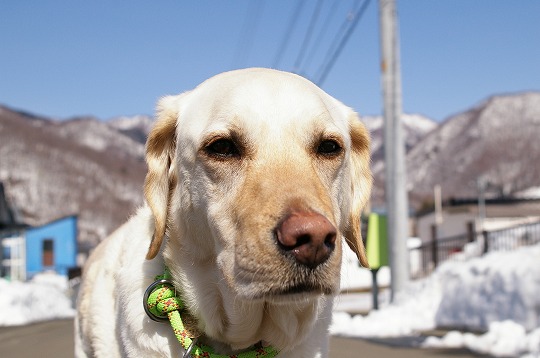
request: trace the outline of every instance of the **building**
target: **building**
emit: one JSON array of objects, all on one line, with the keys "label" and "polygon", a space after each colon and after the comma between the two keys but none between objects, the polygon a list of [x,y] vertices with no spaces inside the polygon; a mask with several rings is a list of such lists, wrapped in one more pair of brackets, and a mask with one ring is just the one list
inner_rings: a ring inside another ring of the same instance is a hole
[{"label": "building", "polygon": [[435,238],[446,238],[460,236],[470,236],[482,231],[493,231],[534,221],[540,221],[540,199],[502,198],[500,199],[487,199],[485,202],[485,210],[479,210],[478,199],[453,199],[444,204],[437,220],[437,214],[433,211],[423,213],[419,215],[416,220],[416,235],[422,239],[422,243],[431,241]]},{"label": "building", "polygon": [[77,216],[69,216],[46,224],[42,226],[28,229],[25,234],[26,248],[26,274],[28,279],[33,277],[35,274],[46,271],[53,271],[61,275],[68,276],[68,269],[76,267],[77,241]]},{"label": "building", "polygon": [[77,252],[77,216],[70,216],[62,218],[38,227],[31,227],[21,222],[9,204],[5,195],[2,184],[0,184],[0,276],[12,280],[18,280],[23,281],[31,278],[38,273],[52,271],[67,277],[69,270],[77,266],[76,258]]}]

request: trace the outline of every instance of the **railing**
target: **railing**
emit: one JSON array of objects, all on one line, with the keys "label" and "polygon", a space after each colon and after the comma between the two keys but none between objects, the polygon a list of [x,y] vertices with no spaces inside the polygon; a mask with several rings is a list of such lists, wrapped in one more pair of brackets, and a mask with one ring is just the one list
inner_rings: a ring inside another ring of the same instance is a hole
[{"label": "railing", "polygon": [[513,250],[519,247],[524,246],[532,245],[540,243],[540,222],[535,222],[505,229],[487,232],[484,232],[484,247],[483,252],[494,251]]},{"label": "railing", "polygon": [[480,256],[488,252],[493,251],[513,250],[519,247],[540,243],[540,221],[499,230],[491,231],[484,231],[475,235],[462,235],[451,237],[438,239],[430,242],[424,243],[418,247],[410,249],[411,277],[421,277],[427,275],[443,262],[449,260],[460,260],[466,257],[473,257]]}]

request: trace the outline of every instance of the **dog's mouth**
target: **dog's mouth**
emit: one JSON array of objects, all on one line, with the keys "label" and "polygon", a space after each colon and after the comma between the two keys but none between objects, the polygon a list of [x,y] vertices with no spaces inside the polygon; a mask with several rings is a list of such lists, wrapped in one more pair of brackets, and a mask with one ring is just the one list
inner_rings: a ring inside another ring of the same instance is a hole
[{"label": "dog's mouth", "polygon": [[300,285],[291,286],[281,290],[277,290],[265,296],[265,300],[277,303],[310,299],[322,295],[330,295],[334,294],[334,290],[330,287],[326,287],[316,286],[309,284],[298,284]]},{"label": "dog's mouth", "polygon": [[331,295],[335,294],[334,289],[327,287],[318,287],[308,284],[299,284],[301,285],[292,286],[281,289],[278,289],[267,292],[256,294],[250,300],[259,300],[269,302],[276,304],[286,304],[310,301],[322,295]]},{"label": "dog's mouth", "polygon": [[[260,293],[255,293],[244,298],[250,301],[259,301],[270,302],[276,304],[288,304],[296,302],[303,302],[310,301],[319,297],[324,293],[320,290],[316,289],[307,290],[303,288],[299,287],[292,287],[288,290]],[[332,292],[326,292],[329,294]]]},{"label": "dog's mouth", "polygon": [[[251,300],[262,300],[276,302],[285,302],[309,299],[322,295],[333,295],[338,291],[339,281],[332,272],[324,267],[319,267],[315,269],[311,269],[297,265],[290,265],[288,275],[284,275],[283,280],[261,280],[249,275],[249,278],[244,276],[244,280],[236,281],[237,285],[237,292],[239,296]],[[244,275],[236,275],[237,279]]]},{"label": "dog's mouth", "polygon": [[272,289],[266,292],[262,292],[254,298],[267,298],[269,297],[284,298],[288,296],[310,296],[324,294],[330,294],[334,293],[332,288],[328,287],[324,287],[312,285],[313,284],[306,283],[282,288],[278,288]]},{"label": "dog's mouth", "polygon": [[277,290],[274,294],[275,296],[279,296],[299,294],[308,294],[312,293],[319,294],[331,294],[332,290],[327,287],[321,287],[317,286],[307,283],[302,283],[292,286],[288,287],[282,290]]}]

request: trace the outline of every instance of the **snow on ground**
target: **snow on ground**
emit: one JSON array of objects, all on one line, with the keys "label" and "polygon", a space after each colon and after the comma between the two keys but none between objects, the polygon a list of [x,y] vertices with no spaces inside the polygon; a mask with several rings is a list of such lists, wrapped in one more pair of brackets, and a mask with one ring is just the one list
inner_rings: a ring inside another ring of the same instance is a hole
[{"label": "snow on ground", "polygon": [[486,330],[486,334],[478,335],[453,331],[441,338],[431,337],[424,342],[424,347],[465,347],[483,353],[501,357],[540,357],[540,245],[535,245],[508,252],[494,252],[479,258],[470,258],[475,250],[472,246],[455,261],[449,261],[440,266],[432,275],[425,279],[413,282],[390,304],[377,311],[372,311],[365,317],[359,315],[353,316],[343,312],[335,312],[331,332],[335,335],[365,337],[394,337],[419,335],[420,332],[441,327],[453,327]]},{"label": "snow on ground", "polygon": [[[346,290],[369,289],[372,285],[372,275],[370,271],[359,266],[356,254],[345,245],[343,245],[343,255],[341,271],[341,284],[340,286],[341,290]],[[378,271],[377,280],[379,286],[388,286],[390,282],[390,271],[388,267],[383,267]]]},{"label": "snow on ground", "polygon": [[72,306],[72,301],[68,294],[68,286],[66,277],[50,273],[37,274],[30,282],[8,282],[0,277],[0,326],[7,326],[22,325],[34,322],[40,321],[73,317],[75,312]]},{"label": "snow on ground", "polygon": [[[369,293],[346,294],[337,297],[331,333],[335,335],[361,337],[393,337],[418,336],[421,332],[440,327],[452,327],[485,330],[485,334],[480,335],[451,331],[442,338],[430,337],[422,342],[423,347],[441,348],[445,347],[452,348],[465,347],[482,353],[500,357],[540,358],[540,244],[508,252],[495,252],[477,258],[478,248],[473,245],[467,248],[452,261],[444,263],[430,277],[412,282],[405,291],[397,296],[394,303],[388,304],[388,291],[381,291],[381,310],[372,311],[366,316],[352,316],[345,312],[368,311],[371,307],[371,297]],[[73,317],[75,313],[68,292],[68,285],[65,277],[47,273],[38,275],[28,282],[9,282],[0,278],[0,326],[21,325],[37,321]],[[371,287],[371,273],[367,270],[359,268],[352,253],[346,252],[344,260],[341,288],[346,291]],[[380,270],[378,277],[380,286],[388,285],[390,276],[387,268]]]},{"label": "snow on ground", "polygon": [[479,336],[469,333],[464,333],[457,331],[450,331],[443,338],[433,337],[428,337],[421,346],[428,348],[457,348],[464,347],[483,354],[489,354],[498,357],[514,357],[518,356],[530,358],[536,358],[540,357],[540,327],[528,333],[523,326],[510,320],[500,322],[500,321],[490,323],[488,332]]}]

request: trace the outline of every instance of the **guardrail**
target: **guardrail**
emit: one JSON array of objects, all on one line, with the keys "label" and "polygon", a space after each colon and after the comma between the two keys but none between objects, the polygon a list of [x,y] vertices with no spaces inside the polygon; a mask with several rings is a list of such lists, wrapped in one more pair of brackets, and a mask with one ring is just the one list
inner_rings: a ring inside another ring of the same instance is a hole
[{"label": "guardrail", "polygon": [[519,247],[540,243],[540,221],[498,230],[481,232],[474,235],[462,235],[444,238],[440,238],[436,240],[424,243],[418,247],[410,249],[411,267],[411,277],[420,277],[428,274],[444,261],[461,259],[464,255],[469,257],[480,256],[488,252],[492,251],[513,250]]}]

